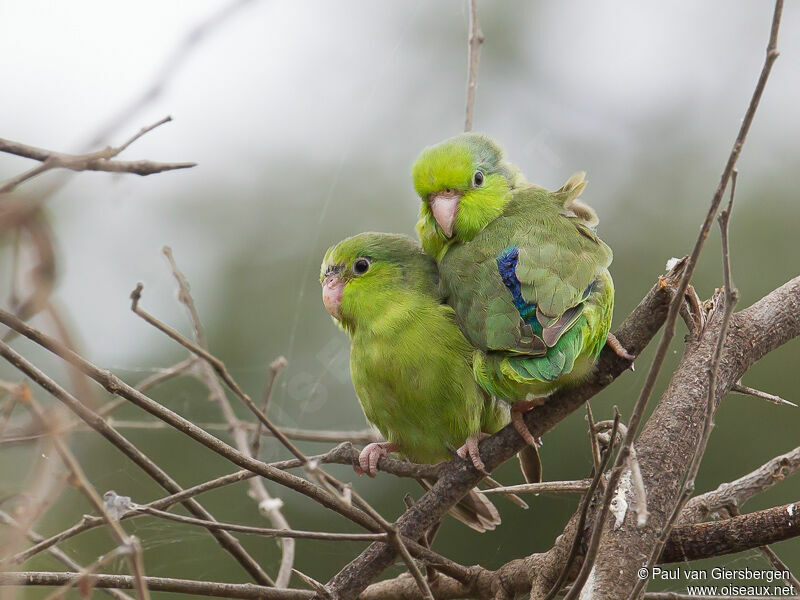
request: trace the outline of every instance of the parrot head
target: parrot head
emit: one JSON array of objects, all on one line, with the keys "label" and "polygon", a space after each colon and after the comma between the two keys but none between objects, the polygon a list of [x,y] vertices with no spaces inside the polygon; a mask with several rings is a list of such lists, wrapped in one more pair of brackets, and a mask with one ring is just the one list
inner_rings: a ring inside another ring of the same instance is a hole
[{"label": "parrot head", "polygon": [[412,168],[412,176],[415,189],[421,201],[420,214],[417,229],[423,248],[431,255],[439,258],[451,243],[469,241],[501,213],[509,197],[509,191],[524,182],[524,178],[515,167],[505,161],[502,149],[491,139],[481,134],[465,133],[424,149]]},{"label": "parrot head", "polygon": [[383,326],[397,325],[409,308],[409,301],[423,296],[439,298],[437,269],[432,259],[426,255],[415,241],[404,235],[380,233],[362,233],[339,242],[327,251],[322,263],[320,275],[323,303],[336,322],[351,335],[357,331],[371,331]]}]

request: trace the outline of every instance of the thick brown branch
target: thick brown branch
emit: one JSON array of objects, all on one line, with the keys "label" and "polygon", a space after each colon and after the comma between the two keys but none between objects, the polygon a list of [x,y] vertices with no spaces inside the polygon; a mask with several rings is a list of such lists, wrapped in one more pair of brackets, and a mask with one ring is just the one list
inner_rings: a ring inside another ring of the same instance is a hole
[{"label": "thick brown branch", "polygon": [[675,527],[661,557],[660,562],[678,562],[696,560],[744,551],[792,538],[800,536],[800,501],[789,504],[713,522]]}]

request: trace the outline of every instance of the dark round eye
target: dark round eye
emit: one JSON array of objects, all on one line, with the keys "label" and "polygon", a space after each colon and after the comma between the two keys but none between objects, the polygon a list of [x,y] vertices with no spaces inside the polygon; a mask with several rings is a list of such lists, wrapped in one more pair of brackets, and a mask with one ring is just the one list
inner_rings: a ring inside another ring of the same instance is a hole
[{"label": "dark round eye", "polygon": [[473,183],[474,187],[480,187],[484,182],[484,173],[479,170],[474,173],[473,178]]},{"label": "dark round eye", "polygon": [[352,270],[355,274],[360,275],[366,272],[370,268],[370,263],[368,259],[364,258],[358,258],[353,264]]}]

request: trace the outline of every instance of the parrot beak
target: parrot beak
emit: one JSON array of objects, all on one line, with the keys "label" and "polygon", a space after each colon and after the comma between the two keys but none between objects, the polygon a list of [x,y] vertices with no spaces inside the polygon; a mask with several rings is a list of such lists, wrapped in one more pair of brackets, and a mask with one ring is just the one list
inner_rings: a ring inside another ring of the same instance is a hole
[{"label": "parrot beak", "polygon": [[430,196],[430,209],[436,221],[448,239],[452,236],[455,222],[459,206],[460,194],[454,190],[450,189],[446,189]]},{"label": "parrot beak", "polygon": [[333,273],[326,276],[322,284],[322,296],[323,302],[326,308],[331,315],[338,320],[340,318],[339,309],[342,299],[344,283],[337,274]]}]

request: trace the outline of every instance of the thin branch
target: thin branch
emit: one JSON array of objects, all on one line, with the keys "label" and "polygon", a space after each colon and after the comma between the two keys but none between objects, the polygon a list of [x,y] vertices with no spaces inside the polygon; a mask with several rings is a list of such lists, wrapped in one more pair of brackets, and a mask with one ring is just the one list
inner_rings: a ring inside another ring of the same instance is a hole
[{"label": "thin branch", "polygon": [[589,427],[588,431],[590,440],[590,446],[595,473],[600,469],[602,460],[593,413],[591,407],[591,403],[587,401],[586,406],[587,415],[586,416]]},{"label": "thin branch", "polygon": [[[240,452],[256,458],[256,453],[251,451],[245,431],[241,427],[241,422],[237,417],[215,375],[210,362],[200,362],[200,379],[207,387],[211,398],[218,406],[232,433],[236,446]],[[178,299],[186,307],[196,342],[204,350],[208,350],[208,343],[202,323],[191,293],[189,282],[177,265],[170,247],[164,246],[162,251],[169,263],[173,275],[178,285]],[[261,479],[255,478],[249,480],[250,495],[257,503],[260,512],[270,520],[275,527],[288,530],[290,526],[282,512],[283,501],[270,495]],[[295,543],[293,539],[286,537],[280,540],[282,551],[281,563],[275,585],[281,588],[288,587],[293,569],[295,554]]]},{"label": "thin branch", "polygon": [[[593,568],[598,552],[603,529],[611,506],[611,500],[616,492],[616,485],[607,484],[604,494],[603,501],[598,514],[595,518],[594,524],[585,557],[578,575],[572,587],[566,596],[564,600],[575,600],[581,591]],[[620,422],[620,413],[615,406],[615,418],[612,426],[607,457],[610,456]],[[585,523],[585,517],[583,513],[588,507],[589,500],[588,493],[582,511],[582,519]],[[565,570],[558,580],[563,584],[567,574]],[[578,530],[573,547],[576,553],[577,538],[582,532]],[[602,477],[602,470],[600,476]]]},{"label": "thin branch", "polygon": [[[139,510],[153,508],[161,510],[165,510],[179,503],[183,503],[202,493],[228,485],[256,477],[256,473],[246,470],[241,470],[228,475],[213,479],[139,506]],[[102,525],[103,519],[89,515],[84,515],[81,521],[67,529],[40,541],[35,545],[22,552],[4,559],[0,563],[20,563],[51,547],[56,544],[89,530]],[[273,467],[280,469],[290,468],[298,466],[298,460],[294,460],[271,463]],[[121,521],[140,515],[132,510],[120,516]]]},{"label": "thin branch", "polygon": [[[174,493],[182,491],[181,487],[152,460],[112,427],[99,415],[84,405],[5,343],[0,342],[0,355],[57,399],[64,404],[84,422],[98,432],[167,491]],[[55,352],[95,380],[104,378],[102,371],[87,363],[71,350],[56,340],[38,332],[10,313],[0,309],[0,321],[26,336],[31,335],[41,340],[43,346]],[[270,578],[234,537],[226,532],[211,532],[222,546],[260,583],[271,583]],[[213,520],[213,516],[194,499],[187,499],[185,503],[186,508],[199,518]],[[143,394],[108,373],[108,391],[120,386],[131,393],[146,398]],[[75,358],[70,360],[65,357]]]},{"label": "thin branch", "polygon": [[[350,487],[346,487],[335,478],[321,469],[317,461],[310,462],[306,461],[306,468],[310,474],[316,477],[318,481],[330,490],[333,498],[342,505],[348,505],[350,497],[371,517],[376,521],[381,529],[387,533],[389,543],[395,547],[405,562],[423,597],[427,600],[435,600],[426,579],[411,555],[405,543],[394,525],[390,523],[376,510]],[[347,491],[347,496],[342,492]]]},{"label": "thin branch", "polygon": [[[270,376],[264,396],[261,412],[266,415],[275,382],[280,373],[284,370],[287,365],[287,360],[281,355],[270,364]],[[255,426],[256,428],[251,441],[251,455],[257,458],[260,449],[261,437],[264,433],[263,425],[259,420]]]},{"label": "thin branch", "polygon": [[139,138],[164,123],[171,121],[171,117],[167,116],[159,121],[142,129],[126,141],[122,145],[84,154],[71,154],[52,151],[0,138],[0,151],[35,160],[41,161],[41,164],[17,176],[10,178],[0,186],[0,193],[10,192],[20,184],[42,173],[55,168],[62,168],[74,171],[87,171],[124,172],[144,176],[171,170],[190,168],[196,166],[196,163],[163,163],[146,160],[132,161],[118,161],[113,159]]},{"label": "thin branch", "polygon": [[[675,298],[670,305],[662,336],[645,382],[637,399],[628,427],[628,434],[616,460],[609,482],[610,488],[616,488],[630,453],[630,447],[636,436],[658,376],[663,365],[675,332],[675,325],[684,296],[711,228],[712,224],[752,123],[773,64],[778,55],[777,48],[777,37],[784,0],[777,0],[775,7],[765,63],[716,190],[679,284]],[[622,570],[633,568],[634,560],[631,556]],[[603,582],[599,582],[598,593],[603,593]],[[614,569],[619,570],[618,563]]]},{"label": "thin branch", "polygon": [[255,527],[251,526],[198,519],[175,514],[149,507],[142,507],[136,511],[144,515],[148,515],[185,524],[194,525],[213,530],[214,529],[231,531],[266,537],[305,539],[332,541],[387,541],[387,535],[378,533],[336,533]]},{"label": "thin branch", "polygon": [[[729,205],[719,214],[719,223],[721,234],[724,287],[724,311],[716,342],[708,372],[708,387],[703,428],[687,471],[683,490],[666,521],[658,538],[651,551],[647,564],[653,564],[659,557],[682,510],[694,492],[696,477],[714,425],[714,416],[716,409],[717,385],[718,374],[723,348],[727,338],[728,330],[734,309],[738,301],[738,292],[733,286],[731,271],[728,232],[730,218],[734,200],[738,172],[734,169],[732,174]],[[647,584],[647,578],[639,578],[630,595],[631,599],[635,600]]]},{"label": "thin branch", "polygon": [[130,297],[132,301],[131,310],[151,325],[164,333],[169,337],[206,361],[213,369],[231,391],[242,400],[245,405],[295,457],[301,460],[305,460],[302,452],[276,427],[271,422],[260,410],[246,393],[240,387],[230,374],[223,361],[212,354],[205,348],[187,339],[174,329],[154,317],[139,307],[143,286],[140,282],[131,293]]},{"label": "thin branch", "polygon": [[[354,430],[320,430],[279,427],[280,431],[291,440],[325,443],[349,443],[366,444],[376,441],[381,441],[382,437],[372,429]],[[171,426],[159,420],[129,420],[110,417],[108,422],[119,430],[129,429],[136,430],[171,430]],[[41,433],[29,433],[27,429],[21,432],[19,428],[9,432],[5,437],[0,437],[0,444],[16,444],[35,441],[41,437]],[[230,432],[231,428],[230,424],[219,422],[197,422],[198,426],[208,431]],[[98,414],[105,415],[127,403],[124,399],[116,398],[97,410]],[[62,427],[61,432],[71,431],[77,433],[92,430],[76,422]],[[255,431],[258,425],[240,421],[238,426],[248,431]],[[390,466],[385,471],[391,474],[412,477],[412,475],[405,468],[395,473]],[[344,459],[344,452],[339,459],[326,461],[344,464],[354,464],[348,459]],[[270,431],[262,431],[262,436],[274,437]],[[394,459],[396,463],[416,464],[408,461]],[[358,451],[353,449],[357,457]],[[386,464],[393,464],[389,460]],[[428,467],[425,471],[432,470]]]},{"label": "thin branch", "polygon": [[[76,458],[67,445],[59,435],[53,434],[51,438],[55,448],[61,459],[72,475],[72,481],[89,501],[92,506],[104,519],[117,543],[121,546],[130,564],[130,569],[134,579],[134,586],[140,600],[150,600],[150,595],[144,580],[144,567],[141,546],[136,536],[129,536],[108,512],[102,499],[88,479]],[[46,429],[49,425],[50,420],[36,400],[32,395],[27,395],[26,404],[32,412],[43,424]]]},{"label": "thin branch", "polygon": [[474,108],[477,84],[477,77],[480,54],[482,45],[485,39],[478,20],[477,8],[477,4],[476,0],[469,0],[469,26],[468,51],[468,75],[466,99],[465,120],[464,132],[470,132],[472,128],[474,113]]},{"label": "thin branch", "polygon": [[[569,576],[572,565],[578,556],[590,505],[600,482],[603,478],[605,469],[612,454],[617,435],[617,431],[620,424],[620,414],[615,406],[615,416],[611,431],[611,435],[609,443],[593,478],[589,488],[582,499],[579,514],[579,518],[570,552],[563,568],[557,580],[548,593],[544,600],[553,600],[565,584]],[[596,524],[585,559],[575,585],[579,591],[591,567],[586,570],[586,575],[584,575],[584,568],[588,563],[593,562],[599,543],[599,535],[596,546],[593,544],[597,528]],[[601,528],[604,515],[599,518]],[[573,592],[569,591],[568,598]]]},{"label": "thin branch", "polygon": [[786,400],[776,395],[771,394],[743,385],[740,383],[736,383],[731,387],[731,391],[741,394],[751,396],[765,400],[774,404],[795,407],[799,406],[796,403]]},{"label": "thin branch", "polygon": [[794,576],[790,569],[768,545],[759,547],[759,550],[776,570],[784,572],[788,574],[784,581],[789,585],[794,587],[796,591],[800,592],[800,580]]},{"label": "thin branch", "polygon": [[505,494],[528,493],[539,494],[543,493],[562,494],[584,494],[590,487],[592,479],[586,479],[567,481],[553,481],[505,486],[481,490],[481,494],[490,494],[494,493]]},{"label": "thin branch", "polygon": [[[315,593],[311,591],[292,589],[280,589],[250,584],[236,584],[157,577],[145,577],[144,581],[149,589],[155,592],[169,592],[173,594],[183,594],[261,600],[309,600]],[[61,586],[85,577],[83,573],[60,572],[0,572],[0,586]],[[134,577],[123,575],[98,574],[90,576],[91,586],[96,588],[134,589]]]},{"label": "thin branch", "polygon": [[[78,587],[85,586],[92,576],[103,567],[107,565],[121,556],[129,553],[129,549],[124,546],[118,546],[118,547],[102,555],[87,567],[81,570],[83,577],[69,582],[65,584],[60,588],[48,596],[43,600],[58,600],[64,597],[73,587],[78,586]],[[81,590],[82,594],[86,595],[85,591]]]},{"label": "thin branch", "polygon": [[[50,554],[69,568],[75,571],[83,572],[84,568],[65,553],[56,547],[52,547],[48,549]],[[0,518],[5,524],[21,530],[22,525],[6,512],[0,510]],[[120,591],[112,589],[104,589],[103,591],[110,596],[119,600],[133,600],[131,596]],[[45,539],[36,532],[29,528],[24,530],[25,535],[33,542],[39,542]]]}]

